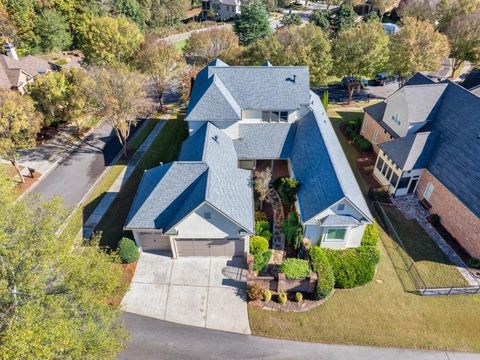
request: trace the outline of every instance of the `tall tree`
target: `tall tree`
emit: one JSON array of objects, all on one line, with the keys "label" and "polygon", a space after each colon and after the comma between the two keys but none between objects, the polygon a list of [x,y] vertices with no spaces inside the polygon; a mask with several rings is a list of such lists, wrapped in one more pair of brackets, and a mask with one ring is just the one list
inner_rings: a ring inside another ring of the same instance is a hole
[{"label": "tall tree", "polygon": [[453,58],[452,67],[452,77],[455,73],[466,60],[474,64],[478,64],[480,61],[480,11],[475,12],[470,14],[457,16],[451,20],[446,30],[446,32],[451,48],[451,57]]},{"label": "tall tree", "polygon": [[466,15],[473,12],[478,9],[480,4],[480,0],[440,0],[440,1],[437,7],[438,27],[441,31],[445,30],[448,25],[453,18],[457,16]]},{"label": "tall tree", "polygon": [[268,16],[268,12],[264,3],[260,0],[250,0],[252,1],[243,2],[241,6],[241,14],[237,17],[234,25],[234,29],[237,34],[242,45],[248,45],[254,43],[254,42],[271,34],[271,29]]},{"label": "tall tree", "polygon": [[35,31],[39,40],[38,45],[42,52],[49,52],[53,50],[66,50],[71,46],[72,42],[72,34],[71,36],[69,25],[65,17],[55,10],[49,9],[45,9],[37,19]]},{"label": "tall tree", "polygon": [[357,27],[339,33],[333,45],[334,70],[337,76],[346,76],[353,80],[347,81],[348,98],[349,104],[352,98],[353,91],[358,88],[360,79],[366,76],[372,76],[385,68],[388,58],[388,38],[379,22],[363,22]]},{"label": "tall tree", "polygon": [[425,20],[434,23],[437,18],[437,8],[440,0],[401,0],[397,9],[398,15],[402,17],[410,17],[415,18],[418,20]]},{"label": "tall tree", "polygon": [[318,27],[312,24],[308,24],[304,26],[292,26],[280,29],[273,35],[261,40],[254,44],[247,50],[245,55],[250,63],[258,65],[262,64],[265,60],[269,60],[275,65],[291,65],[308,66],[310,71],[310,79],[312,84],[319,85],[325,84],[327,80],[327,76],[332,67],[332,63],[330,43],[325,33]]},{"label": "tall tree", "polygon": [[337,34],[342,31],[349,29],[353,27],[358,16],[351,5],[344,3],[337,8],[329,13],[329,20],[333,33]]},{"label": "tall tree", "polygon": [[18,157],[18,150],[34,147],[35,145],[36,136],[40,130],[40,126],[41,120],[39,115],[35,111],[34,103],[28,96],[24,96],[16,92],[8,90],[0,91],[0,156],[9,161],[15,168],[22,183],[25,182],[17,161]]},{"label": "tall tree", "polygon": [[298,14],[294,13],[288,13],[290,14],[285,14],[281,20],[281,25],[284,26],[300,25],[302,24],[302,20],[300,16]]},{"label": "tall tree", "polygon": [[31,52],[37,47],[38,39],[34,31],[37,15],[35,11],[33,2],[29,0],[4,0],[3,3],[10,16],[11,19],[15,25],[19,39],[17,50],[19,54],[23,54]]},{"label": "tall tree", "polygon": [[115,13],[118,15],[122,15],[126,17],[135,23],[141,28],[145,26],[145,17],[144,12],[140,4],[135,0],[121,0],[119,1],[115,1]]},{"label": "tall tree", "polygon": [[119,318],[120,314],[118,306],[109,304],[118,293],[124,290],[122,282],[122,272],[116,256],[107,254],[100,250],[96,243],[85,247],[80,251],[72,252],[72,243],[58,237],[56,232],[65,218],[65,211],[58,199],[43,203],[34,197],[15,202],[9,194],[10,190],[5,180],[0,178],[0,342],[0,359],[115,359],[126,343],[126,332]]},{"label": "tall tree", "polygon": [[0,1],[0,42],[10,42],[17,43],[17,30],[15,24],[12,20],[10,15],[7,11],[4,5]]},{"label": "tall tree", "polygon": [[78,34],[79,47],[82,51],[85,57],[85,61],[90,64],[105,66],[129,62],[139,47],[143,40],[143,36],[137,26],[124,17],[114,18],[105,16],[91,19],[85,17],[85,22],[79,26],[77,30]]},{"label": "tall tree", "polygon": [[326,11],[322,9],[314,9],[309,19],[309,22],[319,27],[328,34],[330,31],[329,11]]},{"label": "tall tree", "polygon": [[181,83],[181,73],[185,66],[184,59],[174,46],[161,41],[156,42],[152,40],[151,42],[148,37],[142,45],[136,60],[139,70],[148,76],[152,84],[152,88],[155,99],[163,110],[163,98],[166,92],[170,89],[174,89]]},{"label": "tall tree", "polygon": [[183,51],[186,57],[193,59],[196,64],[203,65],[219,57],[228,63],[234,61],[240,57],[241,48],[238,44],[239,40],[235,33],[230,28],[223,28],[221,29],[214,29],[212,30],[193,33],[187,41]]},{"label": "tall tree", "polygon": [[404,25],[401,31],[390,38],[390,62],[391,70],[400,76],[402,80],[419,71],[438,71],[442,60],[448,57],[449,53],[449,44],[446,36],[436,31],[431,23],[411,18],[403,18]]},{"label": "tall tree", "polygon": [[146,96],[145,83],[143,79],[139,74],[117,68],[112,68],[108,69],[94,69],[92,72],[92,84],[87,90],[90,97],[93,113],[112,126],[123,149],[124,156],[128,157],[127,148],[127,142],[131,129],[132,125],[136,123],[136,117],[141,115],[145,110],[145,102]]}]

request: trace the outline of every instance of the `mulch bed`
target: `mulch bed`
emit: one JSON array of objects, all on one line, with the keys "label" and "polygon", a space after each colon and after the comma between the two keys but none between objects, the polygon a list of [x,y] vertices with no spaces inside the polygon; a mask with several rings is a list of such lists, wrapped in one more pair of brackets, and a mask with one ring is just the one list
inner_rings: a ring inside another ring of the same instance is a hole
[{"label": "mulch bed", "polygon": [[33,177],[28,176],[24,176],[25,183],[18,182],[17,186],[16,184],[16,189],[18,189],[21,194],[22,194],[32,186],[38,179],[42,174],[34,170]]},{"label": "mulch bed", "polygon": [[[127,290],[129,286],[134,275],[137,263],[135,262],[136,263],[126,264],[120,264],[120,265],[123,270],[123,277],[122,281],[125,286],[125,290]],[[118,305],[120,304],[122,299],[123,299],[124,294],[123,292],[118,294],[111,300],[109,302],[110,305]]]},{"label": "mulch bed", "polygon": [[260,308],[264,310],[276,311],[291,312],[304,312],[309,311],[323,304],[326,300],[313,300],[305,299],[300,303],[288,300],[286,304],[281,304],[277,302],[270,300],[269,302],[265,302],[260,300],[250,301],[249,304],[250,305]]}]

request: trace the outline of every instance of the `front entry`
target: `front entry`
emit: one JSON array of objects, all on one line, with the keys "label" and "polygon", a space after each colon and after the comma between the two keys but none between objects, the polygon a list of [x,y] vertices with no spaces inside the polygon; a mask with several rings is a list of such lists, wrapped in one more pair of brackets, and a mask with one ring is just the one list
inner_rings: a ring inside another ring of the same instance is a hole
[{"label": "front entry", "polygon": [[417,177],[416,179],[412,179],[412,180],[409,187],[408,192],[408,194],[413,194],[414,192],[419,179]]},{"label": "front entry", "polygon": [[175,239],[177,251],[177,256],[181,257],[192,256],[226,256],[230,257],[237,256],[243,256],[244,252],[244,239]]}]

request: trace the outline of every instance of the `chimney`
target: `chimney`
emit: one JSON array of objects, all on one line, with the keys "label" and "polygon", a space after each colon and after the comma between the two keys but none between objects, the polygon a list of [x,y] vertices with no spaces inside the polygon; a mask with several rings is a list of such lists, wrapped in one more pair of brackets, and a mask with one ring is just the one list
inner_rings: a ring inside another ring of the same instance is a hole
[{"label": "chimney", "polygon": [[5,43],[4,46],[5,53],[7,56],[16,60],[20,60],[19,59],[14,46],[12,43]]}]

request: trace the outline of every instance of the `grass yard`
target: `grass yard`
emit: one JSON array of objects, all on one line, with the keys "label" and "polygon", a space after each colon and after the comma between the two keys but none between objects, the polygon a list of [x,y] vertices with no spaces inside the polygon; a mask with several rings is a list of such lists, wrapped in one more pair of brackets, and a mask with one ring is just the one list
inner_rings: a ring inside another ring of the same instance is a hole
[{"label": "grass yard", "polygon": [[[127,162],[124,158],[116,164],[111,166],[94,189],[84,202],[72,213],[68,224],[62,232],[61,237],[66,238],[70,240],[74,240],[78,234],[84,223],[92,213],[123,170],[126,166]],[[128,147],[130,152],[137,150],[153,129],[158,122],[151,118],[139,131],[133,139],[129,142]]]},{"label": "grass yard", "polygon": [[382,240],[379,245],[382,257],[373,281],[362,288],[350,290],[337,290],[324,304],[313,310],[303,313],[288,313],[267,311],[253,307],[249,307],[250,326],[254,335],[313,342],[371,345],[375,346],[454,350],[461,351],[480,351],[480,321],[480,296],[464,295],[433,297],[424,297],[406,292],[385,250],[384,244],[389,238],[382,230],[381,235]]},{"label": "grass yard", "polygon": [[[469,285],[469,284],[445,254],[415,220],[407,220],[400,211],[393,206],[383,206],[384,211],[395,229],[403,244],[404,249],[400,248],[397,250],[402,252],[402,257],[406,257],[415,263],[415,266],[426,287],[447,287],[456,286],[460,287]],[[393,250],[393,244],[390,244]],[[393,254],[390,250],[389,254]]]},{"label": "grass yard", "polygon": [[176,50],[181,52],[185,46],[187,41],[188,40],[184,39],[174,43]]},{"label": "grass yard", "polygon": [[115,249],[119,241],[124,235],[123,227],[138,187],[140,181],[145,170],[158,166],[160,162],[167,163],[176,160],[182,142],[187,136],[186,122],[183,120],[184,114],[182,113],[175,118],[167,122],[158,136],[154,141],[148,151],[145,153],[137,167],[114,201],[112,205],[98,225],[95,231],[101,231],[102,235],[100,245]]}]

